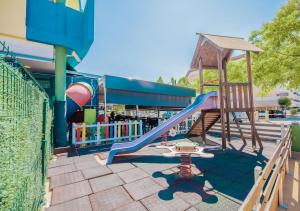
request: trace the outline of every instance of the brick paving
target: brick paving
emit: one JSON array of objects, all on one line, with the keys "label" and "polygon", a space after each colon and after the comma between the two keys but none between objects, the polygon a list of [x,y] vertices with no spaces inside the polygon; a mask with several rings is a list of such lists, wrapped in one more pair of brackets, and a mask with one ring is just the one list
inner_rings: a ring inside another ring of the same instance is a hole
[{"label": "brick paving", "polygon": [[91,194],[92,192],[89,184],[88,181],[82,181],[80,182],[71,184],[54,188],[53,191],[52,199],[51,204],[53,204],[53,205],[65,202],[78,198]]},{"label": "brick paving", "polygon": [[272,154],[276,146],[273,142],[263,142],[265,150],[262,154],[253,153],[250,143],[242,149],[241,140],[233,140],[231,149],[213,152],[216,156],[212,159],[207,159],[196,157],[192,158],[194,177],[185,181],[177,176],[180,159],[176,158],[166,158],[160,155],[165,151],[156,148],[151,145],[134,154],[123,156],[111,165],[105,166],[98,161],[108,156],[107,152],[93,151],[89,154],[88,149],[80,149],[78,152],[80,156],[70,157],[65,153],[57,156],[57,160],[51,162],[48,169],[48,174],[52,195],[50,205],[45,211],[67,211],[72,210],[95,211],[99,210],[103,211],[116,210],[122,211],[169,210],[188,211],[203,210],[237,210],[254,183],[254,168],[258,165],[264,167],[268,159]]},{"label": "brick paving", "polygon": [[76,172],[72,172],[63,174],[56,175],[51,177],[50,182],[50,188],[51,190],[56,187],[62,186],[74,183],[79,182],[84,180],[84,178],[81,171],[74,171]]},{"label": "brick paving", "polygon": [[112,210],[126,205],[132,202],[133,202],[133,200],[123,187],[119,186],[105,191],[95,193],[90,196],[90,200],[92,205],[93,210]]},{"label": "brick paving", "polygon": [[87,168],[82,170],[82,173],[85,179],[90,179],[103,176],[106,175],[111,174],[112,172],[108,167],[104,166],[95,166],[97,167]]}]

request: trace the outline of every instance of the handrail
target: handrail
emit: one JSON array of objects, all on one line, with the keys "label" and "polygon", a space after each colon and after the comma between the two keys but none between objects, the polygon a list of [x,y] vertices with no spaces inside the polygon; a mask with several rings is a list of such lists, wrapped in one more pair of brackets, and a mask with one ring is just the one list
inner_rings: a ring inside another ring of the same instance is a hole
[{"label": "handrail", "polygon": [[[275,202],[274,202],[277,198],[282,199],[282,182],[282,177],[288,168],[288,160],[290,156],[291,152],[291,128],[289,127],[286,133],[277,147],[271,158],[262,172],[246,198],[242,205],[239,209],[241,211],[264,210],[269,210],[270,208]],[[276,194],[279,194],[279,197],[275,197]]]}]

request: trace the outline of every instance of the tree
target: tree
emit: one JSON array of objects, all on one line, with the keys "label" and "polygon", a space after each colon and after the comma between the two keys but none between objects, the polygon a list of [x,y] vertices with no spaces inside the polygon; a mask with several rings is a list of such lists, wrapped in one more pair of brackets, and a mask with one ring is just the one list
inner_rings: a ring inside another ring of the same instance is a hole
[{"label": "tree", "polygon": [[[234,61],[230,61],[227,66],[227,70],[228,80],[230,82],[246,82],[247,80],[247,71],[245,59],[241,59],[241,60]],[[203,75],[203,79],[205,84],[219,84],[218,73],[218,71],[214,70],[204,70]],[[199,79],[197,76],[197,78],[190,82],[190,87],[194,88],[198,93],[200,90],[200,86]],[[219,88],[217,86],[214,86],[210,87],[206,87],[204,88],[204,92],[214,91],[218,91]],[[178,82],[178,84],[182,84],[181,79],[183,79],[182,77]]]},{"label": "tree", "polygon": [[262,53],[253,56],[253,70],[254,82],[262,88],[266,90],[269,90],[276,86],[280,85],[289,88],[298,88],[300,81],[300,4],[300,0],[288,0],[286,4],[279,10],[275,17],[271,22],[264,24],[260,30],[254,31],[249,39],[251,42],[263,49]]},{"label": "tree", "polygon": [[235,83],[240,83],[247,82],[248,80],[247,75],[247,71],[246,62],[245,58],[240,59],[235,61],[230,61],[227,66],[227,69],[228,81]]},{"label": "tree", "polygon": [[159,76],[159,77],[156,82],[159,83],[164,84],[164,82],[162,76]]},{"label": "tree", "polygon": [[172,85],[176,85],[176,79],[173,77],[171,77],[170,84]]},{"label": "tree", "polygon": [[291,103],[291,99],[287,97],[280,97],[278,100],[278,104],[281,106],[282,110],[286,110],[289,105],[290,107]]},{"label": "tree", "polygon": [[190,88],[191,86],[192,88],[192,85],[188,79],[188,78],[184,76],[185,77],[181,77],[178,81],[177,85],[184,87]]}]

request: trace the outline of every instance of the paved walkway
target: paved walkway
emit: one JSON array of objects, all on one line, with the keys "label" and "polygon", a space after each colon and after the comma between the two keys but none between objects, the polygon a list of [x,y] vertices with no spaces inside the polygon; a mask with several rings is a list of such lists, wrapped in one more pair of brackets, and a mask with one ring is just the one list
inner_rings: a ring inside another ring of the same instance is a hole
[{"label": "paved walkway", "polygon": [[283,193],[283,200],[286,205],[288,205],[288,209],[278,208],[279,211],[289,210],[290,211],[299,211],[300,209],[300,153],[295,153],[293,152],[292,160],[291,158],[289,161],[290,174],[287,174],[285,177]]},{"label": "paved walkway", "polygon": [[257,154],[252,152],[250,143],[245,147],[240,140],[232,140],[229,150],[214,152],[216,158],[208,159],[192,157],[194,178],[189,180],[183,180],[177,177],[179,158],[166,158],[160,155],[165,151],[162,149],[158,149],[153,145],[144,148],[136,153],[121,157],[114,164],[107,166],[103,165],[103,158],[107,157],[107,152],[98,152],[99,148],[92,148],[78,151],[81,156],[69,157],[65,154],[58,155],[57,161],[52,161],[47,172],[50,182],[51,205],[46,211],[68,211],[81,210],[85,211],[134,210],[142,210],[159,211],[168,210],[177,211],[190,210],[237,210],[254,183],[254,166],[265,166],[268,158],[276,147],[274,143],[264,143],[265,149],[263,154]]}]

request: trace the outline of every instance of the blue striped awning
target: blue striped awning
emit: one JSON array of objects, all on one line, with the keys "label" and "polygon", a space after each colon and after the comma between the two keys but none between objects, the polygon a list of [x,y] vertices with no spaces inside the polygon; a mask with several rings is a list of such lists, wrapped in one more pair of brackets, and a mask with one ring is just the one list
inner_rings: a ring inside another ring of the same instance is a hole
[{"label": "blue striped awning", "polygon": [[196,94],[194,89],[158,83],[140,80],[124,78],[120,77],[106,75],[103,78],[106,90],[106,102],[110,104],[136,105],[143,106],[148,106],[171,107],[185,107],[190,104],[191,100]]}]

